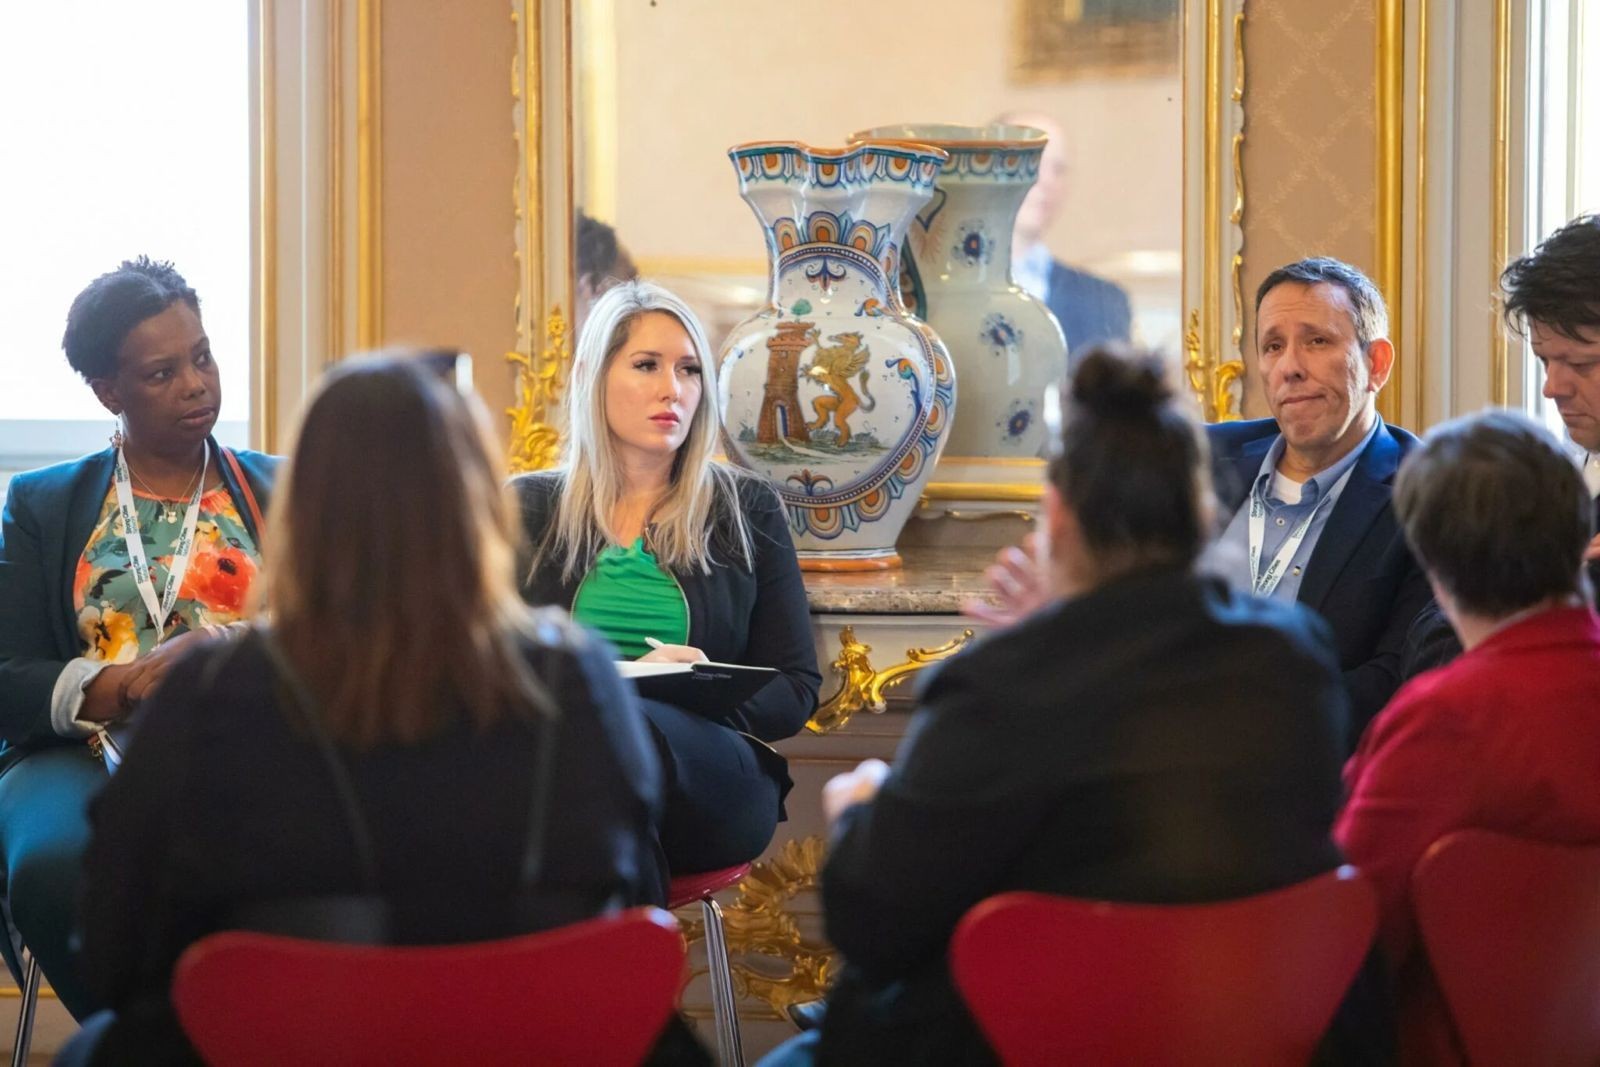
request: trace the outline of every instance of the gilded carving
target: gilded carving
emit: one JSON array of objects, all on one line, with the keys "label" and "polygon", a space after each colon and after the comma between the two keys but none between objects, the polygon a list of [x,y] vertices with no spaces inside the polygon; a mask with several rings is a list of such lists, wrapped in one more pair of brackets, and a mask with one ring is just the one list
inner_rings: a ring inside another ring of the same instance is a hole
[{"label": "gilded carving", "polygon": [[560,308],[556,306],[547,318],[545,347],[539,357],[516,351],[508,353],[507,359],[516,366],[515,405],[506,410],[510,420],[510,430],[508,463],[513,473],[544,469],[554,466],[559,456],[561,436],[551,417],[558,406],[565,383],[570,360],[566,334],[566,322]]},{"label": "gilded carving", "polygon": [[856,641],[852,626],[844,626],[839,632],[840,652],[830,666],[842,676],[839,689],[820,704],[805,727],[815,734],[825,734],[844,727],[853,715],[864,710],[877,714],[886,709],[885,689],[924,669],[929,664],[949,657],[965,646],[975,634],[968,628],[949,642],[930,649],[908,648],[905,661],[880,671],[873,667],[869,658],[872,647]]},{"label": "gilded carving", "polygon": [[[836,960],[834,948],[820,938],[804,936],[789,906],[796,895],[816,887],[827,849],[822,835],[811,835],[800,841],[790,840],[771,858],[754,864],[749,875],[738,884],[736,900],[724,907],[724,923],[737,995],[764,1002],[779,1019],[785,1018],[788,1005],[822,999],[832,981]],[[687,942],[703,938],[703,924],[695,919],[679,919]]]},{"label": "gilded carving", "polygon": [[1236,406],[1237,391],[1233,388],[1236,382],[1242,383],[1245,370],[1242,360],[1237,359],[1222,361],[1204,352],[1201,338],[1199,309],[1191,309],[1184,340],[1185,350],[1184,367],[1190,387],[1201,407],[1204,419],[1209,422],[1238,420],[1241,416]]}]

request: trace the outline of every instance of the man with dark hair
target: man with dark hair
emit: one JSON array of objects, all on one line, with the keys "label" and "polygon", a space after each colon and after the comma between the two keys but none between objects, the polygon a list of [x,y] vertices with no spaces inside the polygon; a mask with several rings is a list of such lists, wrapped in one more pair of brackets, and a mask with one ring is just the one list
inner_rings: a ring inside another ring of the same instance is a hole
[{"label": "man with dark hair", "polygon": [[1578,844],[1600,843],[1600,621],[1580,594],[1582,559],[1593,533],[1591,497],[1575,467],[1548,433],[1520,414],[1496,410],[1436,427],[1401,467],[1394,498],[1404,531],[1466,653],[1406,685],[1372,725],[1344,773],[1349,799],[1335,830],[1345,854],[1380,889],[1380,941],[1396,976],[1406,1062],[1464,1062],[1423,953],[1417,950],[1408,890],[1412,869],[1435,840],[1457,829],[1480,828],[1540,840]]},{"label": "man with dark hair", "polygon": [[1208,425],[1215,484],[1224,513],[1232,516],[1208,557],[1209,568],[1259,595],[1297,601],[1319,612],[1330,624],[1352,706],[1350,744],[1399,686],[1407,630],[1429,600],[1428,587],[1399,530],[1391,505],[1391,487],[1401,459],[1417,442],[1408,431],[1386,425],[1376,411],[1376,396],[1388,379],[1395,356],[1382,295],[1359,270],[1332,258],[1311,258],[1272,271],[1256,295],[1257,368],[1272,418]]},{"label": "man with dark hair", "polygon": [[[1578,450],[1587,489],[1592,500],[1596,521],[1600,524],[1600,216],[1584,214],[1560,228],[1530,254],[1513,261],[1503,272],[1504,312],[1511,327],[1527,334],[1533,351],[1545,371],[1543,396],[1554,401],[1570,436]],[[1592,580],[1600,586],[1600,541],[1599,537],[1589,545],[1586,554]]]},{"label": "man with dark hair", "polygon": [[[1544,368],[1543,396],[1555,402],[1572,443],[1571,458],[1581,468],[1596,524],[1600,527],[1600,216],[1584,215],[1561,227],[1531,253],[1512,261],[1502,273],[1503,309],[1509,328],[1528,337],[1534,354]],[[1443,614],[1435,606],[1419,617],[1408,638],[1403,667],[1406,676],[1449,662],[1463,647]],[[1600,587],[1600,537],[1596,537],[1585,550],[1592,597]]]}]

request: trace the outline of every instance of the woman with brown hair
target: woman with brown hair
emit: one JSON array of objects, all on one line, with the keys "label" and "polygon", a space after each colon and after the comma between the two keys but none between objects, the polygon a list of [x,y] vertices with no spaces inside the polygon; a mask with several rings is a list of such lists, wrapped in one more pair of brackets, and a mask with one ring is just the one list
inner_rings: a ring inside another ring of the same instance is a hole
[{"label": "woman with brown hair", "polygon": [[147,1059],[187,1050],[167,997],[173,967],[185,946],[215,929],[245,927],[306,934],[318,925],[337,939],[437,943],[494,938],[662,899],[650,834],[660,795],[660,770],[636,705],[599,646],[558,612],[524,607],[513,581],[512,515],[481,408],[416,359],[350,362],[331,373],[307,412],[267,533],[269,623],[224,646],[204,648],[176,664],[145,712],[124,764],[92,807],[83,931],[85,976],[116,1013],[100,1051],[127,1050]]}]

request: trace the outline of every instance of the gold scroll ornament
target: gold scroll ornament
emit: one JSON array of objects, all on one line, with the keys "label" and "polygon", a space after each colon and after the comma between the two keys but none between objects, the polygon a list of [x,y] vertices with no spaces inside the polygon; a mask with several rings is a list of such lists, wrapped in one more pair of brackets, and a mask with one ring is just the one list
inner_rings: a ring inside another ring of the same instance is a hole
[{"label": "gold scroll ornament", "polygon": [[864,710],[877,714],[886,709],[885,689],[920,671],[930,664],[947,658],[963,648],[975,635],[969,628],[945,644],[929,649],[908,648],[905,661],[880,671],[874,669],[869,658],[872,647],[856,641],[852,626],[843,626],[839,634],[841,652],[830,666],[842,676],[839,689],[819,705],[805,727],[815,734],[825,734],[844,727],[853,715]]},{"label": "gold scroll ornament", "polygon": [[1214,355],[1208,357],[1203,351],[1200,333],[1200,311],[1194,308],[1190,314],[1185,340],[1186,357],[1184,366],[1190,386],[1200,404],[1204,419],[1209,422],[1239,420],[1240,415],[1235,405],[1234,383],[1243,379],[1245,369],[1242,361],[1237,359],[1221,361]]},{"label": "gold scroll ornament", "polygon": [[[798,893],[816,888],[827,850],[821,835],[811,835],[800,841],[790,840],[771,858],[757,863],[736,889],[737,897],[724,908],[724,923],[736,995],[764,1002],[778,1019],[785,1019],[788,1005],[822,999],[831,984],[836,963],[836,951],[822,939],[803,935],[788,905]],[[703,922],[684,916],[679,919],[687,943],[704,938]]]},{"label": "gold scroll ornament", "polygon": [[546,323],[546,345],[539,357],[517,351],[507,353],[507,360],[516,366],[515,405],[506,411],[511,421],[507,463],[513,474],[554,467],[559,456],[562,435],[554,424],[554,413],[559,406],[570,362],[565,319],[558,305],[551,311]]}]

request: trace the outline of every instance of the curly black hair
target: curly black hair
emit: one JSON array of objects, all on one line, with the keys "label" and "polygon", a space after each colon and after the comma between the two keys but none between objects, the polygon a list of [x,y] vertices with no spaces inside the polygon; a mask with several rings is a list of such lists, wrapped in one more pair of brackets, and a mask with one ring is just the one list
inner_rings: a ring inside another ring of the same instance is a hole
[{"label": "curly black hair", "polygon": [[199,314],[199,298],[172,263],[142,256],[124,261],[114,270],[98,277],[76,296],[69,311],[62,345],[70,366],[87,381],[112,377],[117,371],[117,354],[123,341],[135,327],[181,300]]},{"label": "curly black hair", "polygon": [[1503,310],[1509,327],[1520,332],[1534,322],[1573,340],[1585,341],[1582,331],[1600,328],[1600,215],[1580,215],[1550,235],[1531,253],[1511,261],[1499,280],[1504,294]]}]

